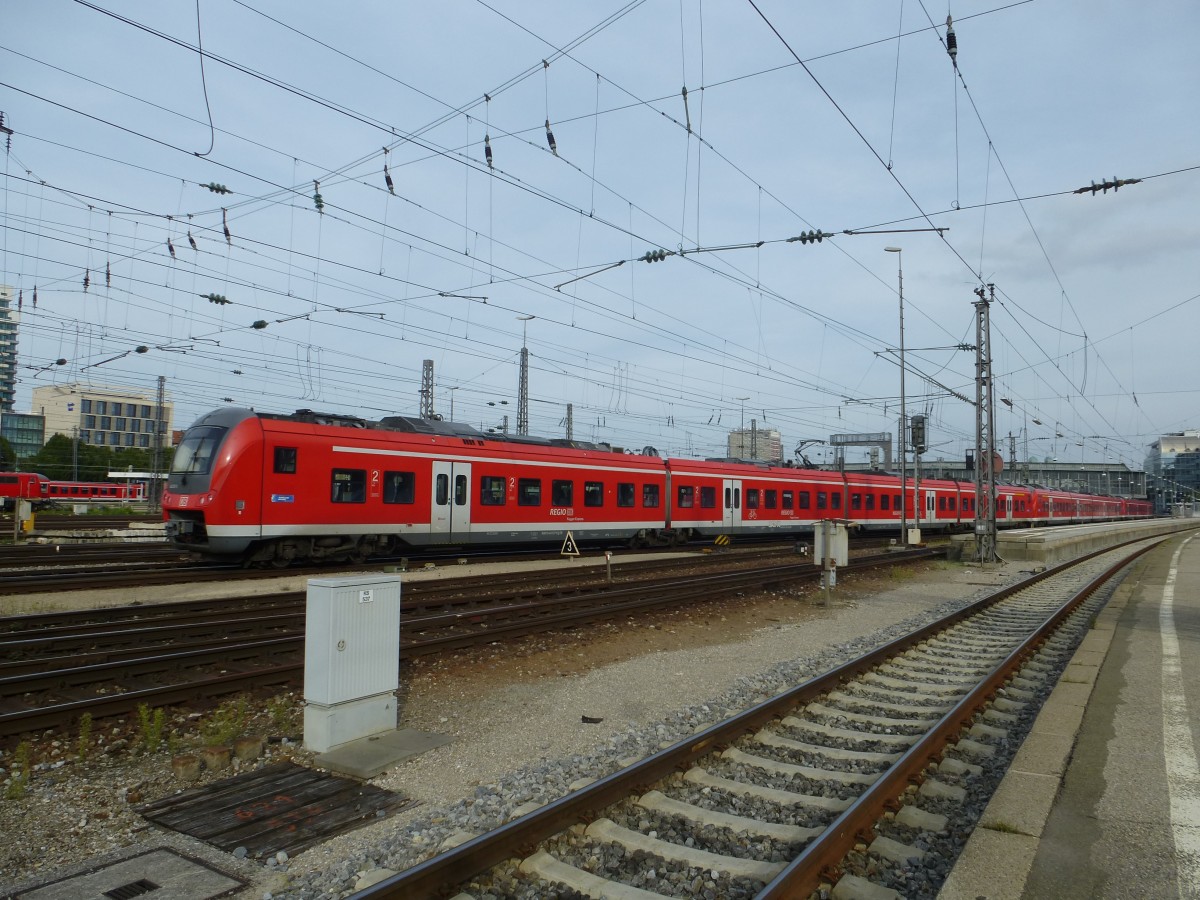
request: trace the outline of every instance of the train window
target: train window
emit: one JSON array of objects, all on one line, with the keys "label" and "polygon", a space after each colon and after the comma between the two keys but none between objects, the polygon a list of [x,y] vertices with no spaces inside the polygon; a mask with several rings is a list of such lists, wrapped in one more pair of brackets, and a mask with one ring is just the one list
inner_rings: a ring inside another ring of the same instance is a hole
[{"label": "train window", "polygon": [[901,502],[901,495],[896,493],[893,497],[893,508],[898,511],[902,509]]},{"label": "train window", "polygon": [[777,506],[777,490],[771,489],[764,490],[764,504],[766,509],[775,509]]},{"label": "train window", "polygon": [[738,510],[741,506],[741,488],[735,486],[733,496],[733,508]]},{"label": "train window", "polygon": [[274,447],[274,460],[273,469],[274,473],[285,474],[295,474],[297,470],[297,448],[293,447]]},{"label": "train window", "polygon": [[208,474],[216,454],[216,450],[227,430],[222,427],[208,426],[190,428],[177,449],[173,458],[170,471],[172,475]]},{"label": "train window", "polygon": [[823,491],[817,491],[816,509],[826,509],[828,506],[828,497],[827,492]]},{"label": "train window", "polygon": [[709,486],[702,486],[700,489],[700,507],[710,509],[716,507],[716,491],[715,487]]},{"label": "train window", "polygon": [[731,489],[727,487],[724,492],[724,508],[729,509],[731,508]]},{"label": "train window", "polygon": [[454,504],[460,506],[465,506],[467,502],[467,476],[464,474],[455,475]]},{"label": "train window", "polygon": [[956,511],[956,499],[953,495],[947,499],[947,508],[951,511]]},{"label": "train window", "polygon": [[886,494],[880,494],[880,509],[883,511],[890,511],[890,495]]},{"label": "train window", "polygon": [[480,489],[480,503],[484,506],[501,506],[505,504],[505,479],[501,476],[483,476],[479,479]]},{"label": "train window", "polygon": [[643,484],[643,508],[658,508],[660,504],[660,489],[658,484]]},{"label": "train window", "polygon": [[851,501],[850,505],[852,510],[860,510],[862,507],[862,495],[859,493],[851,493]]},{"label": "train window", "polygon": [[784,490],[782,493],[782,508],[786,510],[794,509],[794,493],[790,490]]},{"label": "train window", "polygon": [[944,496],[938,498],[938,511],[946,511],[946,499]]},{"label": "train window", "polygon": [[750,488],[745,490],[745,507],[748,509],[756,509],[759,507],[760,499],[760,490],[758,489]]},{"label": "train window", "polygon": [[573,505],[573,482],[569,480],[552,480],[552,494],[551,505],[557,507],[569,507]]},{"label": "train window", "polygon": [[435,485],[435,501],[437,505],[447,505],[449,500],[449,476],[445,474],[440,474],[436,476]]},{"label": "train window", "polygon": [[799,509],[809,509],[811,502],[811,494],[807,491],[799,491],[798,493]]},{"label": "train window", "polygon": [[6,485],[10,485],[17,484],[18,480],[15,475],[0,475],[0,484]]},{"label": "train window", "polygon": [[518,489],[517,496],[519,506],[530,506],[535,507],[540,506],[541,498],[541,479],[520,478],[517,485]]},{"label": "train window", "polygon": [[333,469],[331,475],[331,502],[338,503],[364,503],[366,498],[366,470],[352,469]]},{"label": "train window", "polygon": [[864,498],[865,509],[869,511],[874,511],[876,506],[875,499],[875,495],[871,494],[866,494]]},{"label": "train window", "polygon": [[603,504],[603,484],[600,482],[585,482],[584,487],[584,503],[585,507],[601,507]]},{"label": "train window", "polygon": [[840,492],[834,492],[831,496],[831,508],[836,510],[841,508],[842,496]]},{"label": "train window", "polygon": [[412,472],[384,471],[383,502],[389,504],[413,504],[415,499],[415,489],[416,475]]},{"label": "train window", "polygon": [[683,509],[690,509],[696,505],[696,489],[689,484],[682,484],[675,490],[676,501],[676,505]]},{"label": "train window", "polygon": [[632,483],[618,483],[617,488],[617,507],[631,507],[635,506],[635,485]]}]

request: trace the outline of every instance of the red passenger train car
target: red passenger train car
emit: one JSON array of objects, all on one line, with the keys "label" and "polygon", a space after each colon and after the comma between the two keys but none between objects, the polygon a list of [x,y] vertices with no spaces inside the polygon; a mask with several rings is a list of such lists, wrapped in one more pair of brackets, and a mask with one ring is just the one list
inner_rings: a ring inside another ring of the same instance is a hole
[{"label": "red passenger train car", "polygon": [[[228,407],[202,416],[186,433],[175,455],[163,501],[168,533],[176,545],[210,555],[240,557],[246,562],[285,566],[295,560],[356,560],[409,547],[561,542],[568,531],[580,542],[625,542],[633,546],[672,543],[720,535],[801,535],[823,519],[840,519],[862,529],[899,529],[903,511],[909,522],[931,530],[969,529],[975,518],[973,483],[927,479],[902,491],[897,476],[867,473],[846,473],[722,460],[691,460],[615,452],[607,446],[561,440],[485,435],[466,425],[394,416],[379,422],[302,410],[293,415],[275,415]],[[1150,516],[1148,502],[1000,484],[996,498],[998,524],[1004,527]]]},{"label": "red passenger train car", "polygon": [[36,473],[0,473],[0,501],[5,509],[11,509],[17,499],[31,500],[35,509],[44,508],[55,503],[113,503],[142,500],[145,496],[145,485],[139,482],[120,483],[108,482],[57,481]]}]

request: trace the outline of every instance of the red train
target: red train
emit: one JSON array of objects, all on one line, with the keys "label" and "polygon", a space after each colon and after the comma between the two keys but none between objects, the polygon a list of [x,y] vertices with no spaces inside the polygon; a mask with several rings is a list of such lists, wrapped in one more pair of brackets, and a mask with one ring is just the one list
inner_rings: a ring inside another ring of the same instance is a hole
[{"label": "red train", "polygon": [[57,481],[36,473],[0,473],[0,503],[6,509],[11,508],[17,499],[27,499],[33,501],[34,509],[43,508],[57,502],[64,503],[120,502],[144,499],[145,485],[140,483]]},{"label": "red train", "polygon": [[[409,547],[480,544],[560,543],[569,530],[579,542],[621,541],[637,547],[726,534],[803,534],[824,518],[848,519],[862,527],[897,530],[901,522],[899,478],[893,476],[846,473],[723,461],[702,461],[633,455],[582,442],[486,435],[466,425],[402,417],[388,417],[379,422],[302,410],[293,415],[275,415],[227,407],[204,415],[187,431],[174,457],[163,502],[168,534],[177,546],[216,556],[239,556],[246,562],[284,566],[294,560],[356,560]],[[1104,520],[1152,515],[1148,502],[1006,485],[998,488],[997,517],[1002,526]],[[907,491],[908,521],[915,520],[914,503],[921,503],[923,529],[969,528],[974,519],[974,485],[954,481],[922,480],[919,501],[911,481]]]}]

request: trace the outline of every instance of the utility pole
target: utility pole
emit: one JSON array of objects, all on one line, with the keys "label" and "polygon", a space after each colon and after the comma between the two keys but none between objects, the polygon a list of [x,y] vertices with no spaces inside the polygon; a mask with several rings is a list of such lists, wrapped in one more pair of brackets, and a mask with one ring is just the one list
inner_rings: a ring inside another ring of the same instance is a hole
[{"label": "utility pole", "polygon": [[908,547],[907,510],[907,427],[905,381],[904,318],[902,259],[902,247],[885,247],[884,251],[897,254],[898,266],[899,309],[900,399],[899,445],[901,462],[901,542],[903,547]]},{"label": "utility pole", "polygon": [[976,313],[976,364],[977,368],[976,391],[976,452],[975,529],[977,558],[981,563],[996,562],[996,507],[994,420],[990,341],[990,303],[994,298],[994,284],[988,284],[988,297],[981,286],[974,291],[980,300],[973,302]]},{"label": "utility pole", "polygon": [[434,362],[431,358],[423,361],[421,386],[419,392],[419,416],[423,419],[434,419]]},{"label": "utility pole", "polygon": [[536,317],[532,315],[524,315],[517,318],[522,321],[522,345],[520,355],[520,365],[518,399],[517,434],[524,436],[529,434],[528,391],[529,357],[527,345],[527,323]]},{"label": "utility pole", "polygon": [[573,404],[568,403],[566,409],[565,436],[568,441],[573,440]]},{"label": "utility pole", "polygon": [[163,442],[166,424],[164,420],[165,412],[165,376],[158,376],[157,383],[154,443],[153,447],[152,464],[151,504],[153,508],[161,507],[162,487],[162,481],[160,474],[162,470]]}]

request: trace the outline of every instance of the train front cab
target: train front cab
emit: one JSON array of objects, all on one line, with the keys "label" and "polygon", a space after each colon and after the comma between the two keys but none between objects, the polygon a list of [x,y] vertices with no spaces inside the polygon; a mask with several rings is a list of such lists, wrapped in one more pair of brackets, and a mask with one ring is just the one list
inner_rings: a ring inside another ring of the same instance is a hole
[{"label": "train front cab", "polygon": [[[188,429],[174,454],[162,501],[168,539],[178,547],[216,555],[240,555],[261,535],[261,509],[258,499],[262,481],[262,430],[255,413],[249,409],[220,409],[201,417]],[[247,455],[252,459],[251,465],[246,464]]]}]

